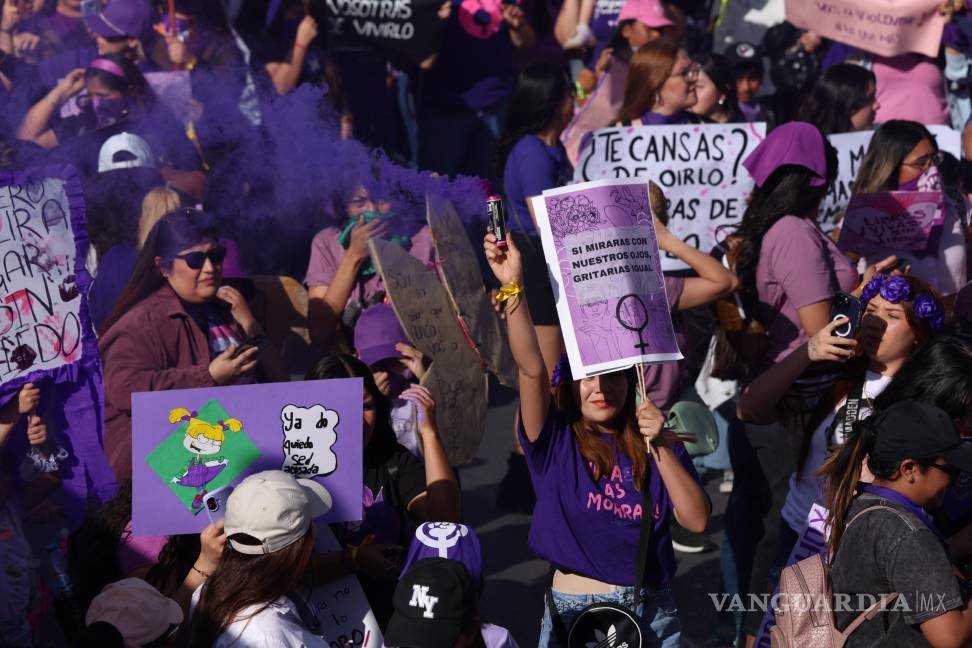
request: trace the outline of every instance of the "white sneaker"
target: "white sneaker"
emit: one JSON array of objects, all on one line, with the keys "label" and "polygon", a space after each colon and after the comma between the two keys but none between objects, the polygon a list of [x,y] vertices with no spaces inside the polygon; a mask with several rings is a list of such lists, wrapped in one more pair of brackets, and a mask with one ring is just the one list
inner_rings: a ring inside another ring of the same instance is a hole
[{"label": "white sneaker", "polygon": [[728,494],[732,493],[734,476],[732,470],[725,470],[724,473],[723,478],[718,488],[719,492],[723,494]]},{"label": "white sneaker", "polygon": [[564,49],[578,49],[584,47],[592,47],[596,45],[597,41],[589,25],[581,23],[577,25],[574,33],[564,45]]}]

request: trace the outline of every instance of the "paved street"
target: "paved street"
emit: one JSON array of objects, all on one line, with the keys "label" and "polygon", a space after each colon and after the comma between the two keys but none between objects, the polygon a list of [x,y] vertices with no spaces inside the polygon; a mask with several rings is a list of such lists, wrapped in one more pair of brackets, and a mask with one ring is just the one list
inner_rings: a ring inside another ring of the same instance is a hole
[{"label": "paved street", "polygon": [[[494,389],[487,421],[486,435],[475,460],[460,471],[466,520],[476,531],[482,543],[486,577],[486,587],[482,612],[485,620],[509,628],[522,648],[531,648],[537,645],[543,606],[543,589],[548,578],[548,564],[532,555],[526,545],[531,516],[519,514],[498,514],[495,505],[497,485],[506,473],[508,455],[513,445],[512,424],[517,402],[513,392]],[[683,629],[683,646],[715,646],[717,622],[716,614],[707,593],[719,591],[719,553],[689,555],[677,553],[679,568],[674,587]],[[709,529],[712,539],[720,543],[723,527],[723,512],[727,497],[718,493],[718,482],[714,479],[706,486],[715,507]]]}]

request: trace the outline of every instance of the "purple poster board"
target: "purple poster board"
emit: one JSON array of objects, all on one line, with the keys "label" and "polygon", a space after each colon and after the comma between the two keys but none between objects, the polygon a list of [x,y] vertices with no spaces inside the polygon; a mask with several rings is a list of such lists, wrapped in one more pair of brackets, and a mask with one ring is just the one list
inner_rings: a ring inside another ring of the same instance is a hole
[{"label": "purple poster board", "polygon": [[166,535],[199,533],[213,520],[204,503],[206,494],[238,483],[249,474],[266,470],[284,470],[301,478],[314,478],[329,490],[334,506],[320,521],[329,522],[361,520],[363,471],[362,448],[362,379],[351,379],[293,382],[138,393],[133,394],[133,530],[136,535]]},{"label": "purple poster board", "polygon": [[856,194],[852,196],[842,223],[838,245],[841,250],[866,255],[886,250],[932,254],[937,251],[945,216],[943,192],[883,192]]},{"label": "purple poster board", "polygon": [[573,376],[579,378],[626,368],[638,363],[673,361],[683,358],[676,344],[663,278],[645,179],[594,181],[546,191],[540,197],[532,199],[550,275],[555,292],[559,317]]}]

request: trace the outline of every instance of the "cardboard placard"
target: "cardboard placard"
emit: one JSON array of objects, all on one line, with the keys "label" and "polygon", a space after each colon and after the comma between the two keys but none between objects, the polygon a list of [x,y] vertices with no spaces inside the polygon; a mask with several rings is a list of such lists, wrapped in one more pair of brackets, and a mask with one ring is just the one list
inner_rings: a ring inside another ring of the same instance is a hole
[{"label": "cardboard placard", "polygon": [[[594,132],[586,148],[582,150],[575,168],[574,182],[631,178],[654,181],[662,189],[668,202],[668,229],[687,243],[705,252],[710,251],[721,237],[717,231],[723,226],[738,224],[746,208],[746,199],[753,187],[753,181],[741,163],[766,136],[765,123],[747,124],[710,124],[671,126],[638,126],[604,128]],[[664,270],[685,269],[687,265],[666,253],[662,265]]]},{"label": "cardboard placard", "polygon": [[469,336],[489,370],[495,374],[500,383],[508,387],[516,388],[518,372],[511,354],[505,328],[501,323],[485,289],[476,253],[452,204],[430,194],[427,199],[427,217],[438,260],[438,271],[456,312],[461,319]]},{"label": "cardboard placard", "polygon": [[363,479],[362,426],[363,385],[360,378],[248,385],[137,393],[132,396],[133,531],[135,535],[166,535],[198,533],[211,522],[205,511],[204,494],[229,485],[235,485],[248,475],[266,470],[284,470],[299,478],[313,478],[329,489],[334,506],[321,520],[332,522],[362,519],[361,483]]},{"label": "cardboard placard", "polygon": [[841,226],[838,247],[843,251],[866,255],[886,250],[927,254],[936,254],[945,218],[944,194],[940,192],[884,192],[852,195]]}]

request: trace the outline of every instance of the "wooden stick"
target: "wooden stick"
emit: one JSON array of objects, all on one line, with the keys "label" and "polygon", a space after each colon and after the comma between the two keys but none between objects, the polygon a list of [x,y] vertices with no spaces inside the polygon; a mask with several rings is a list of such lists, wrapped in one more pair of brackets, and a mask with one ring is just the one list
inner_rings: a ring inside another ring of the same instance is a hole
[{"label": "wooden stick", "polygon": [[[643,363],[637,362],[635,368],[638,379],[638,387],[640,396],[643,401],[647,399],[645,380],[643,373]],[[660,461],[660,457],[657,449],[651,443],[649,439],[645,436],[646,445],[649,451],[654,458],[656,463]]]}]

